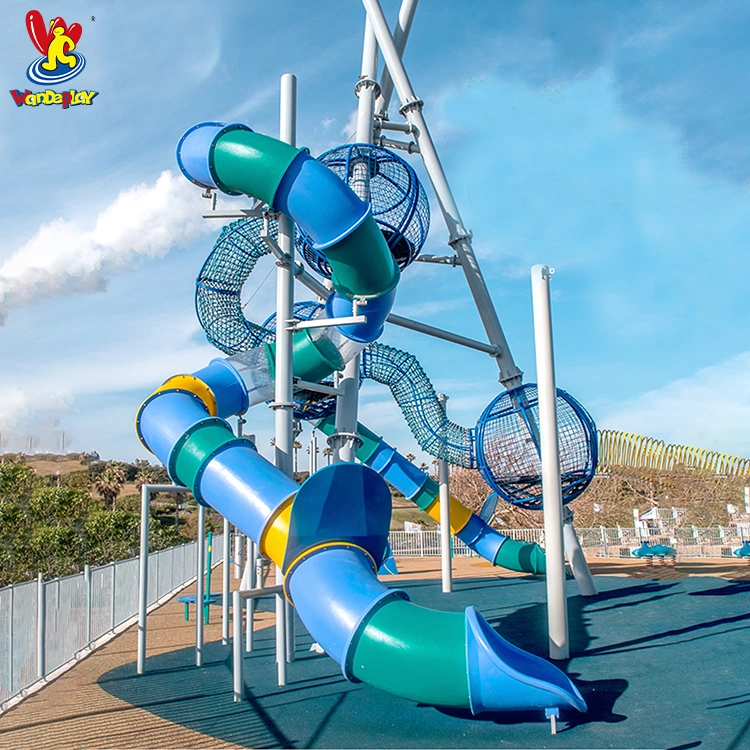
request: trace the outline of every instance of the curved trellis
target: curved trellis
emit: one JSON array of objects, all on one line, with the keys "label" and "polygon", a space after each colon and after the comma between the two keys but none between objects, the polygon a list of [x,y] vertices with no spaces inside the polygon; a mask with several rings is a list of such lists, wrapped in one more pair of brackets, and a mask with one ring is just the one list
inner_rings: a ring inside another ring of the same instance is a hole
[{"label": "curved trellis", "polygon": [[672,471],[680,467],[687,467],[716,474],[744,477],[750,475],[750,459],[691,446],[669,444],[662,440],[625,431],[611,430],[599,430],[598,434],[599,442],[599,458],[598,473],[606,473],[615,468],[619,467],[668,471]]}]

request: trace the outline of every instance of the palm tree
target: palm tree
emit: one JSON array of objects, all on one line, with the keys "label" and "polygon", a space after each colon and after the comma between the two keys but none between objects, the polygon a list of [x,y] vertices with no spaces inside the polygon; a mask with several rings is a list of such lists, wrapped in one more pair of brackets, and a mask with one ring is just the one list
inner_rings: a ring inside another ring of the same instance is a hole
[{"label": "palm tree", "polygon": [[408,461],[413,463],[416,458],[416,457],[414,454],[410,453],[406,455],[406,458]]},{"label": "palm tree", "polygon": [[293,470],[296,474],[298,470],[298,450],[302,448],[302,444],[298,441],[296,439],[293,444],[294,469]]},{"label": "palm tree", "polygon": [[326,447],[323,451],[323,455],[326,456],[327,461],[327,465],[331,465],[331,463],[333,455],[333,451],[330,447]]},{"label": "palm tree", "polygon": [[428,465],[424,462],[422,462],[419,468],[420,470],[421,471],[426,473],[429,469]]},{"label": "palm tree", "polygon": [[121,464],[115,461],[110,461],[101,474],[96,480],[94,484],[97,490],[105,502],[105,507],[109,510],[116,510],[116,500],[120,492],[125,481],[126,476],[124,468]]}]

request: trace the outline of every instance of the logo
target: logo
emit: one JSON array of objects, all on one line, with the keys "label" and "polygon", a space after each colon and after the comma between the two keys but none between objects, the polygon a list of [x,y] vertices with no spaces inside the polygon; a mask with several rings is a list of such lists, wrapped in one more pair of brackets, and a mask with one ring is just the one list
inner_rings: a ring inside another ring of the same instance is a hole
[{"label": "logo", "polygon": [[[33,45],[42,54],[29,65],[26,75],[30,82],[47,86],[53,86],[65,83],[79,75],[86,68],[86,59],[76,50],[83,31],[80,24],[74,23],[68,26],[62,17],[56,16],[47,26],[40,11],[32,10],[26,14],[26,29]],[[34,93],[28,89],[10,91],[16,106],[60,105],[64,109],[78,105],[91,105],[97,91],[79,91],[72,89],[68,91],[57,92],[50,88]]]},{"label": "logo", "polygon": [[26,26],[30,39],[42,56],[33,61],[27,71],[27,78],[34,83],[45,85],[57,85],[67,82],[81,73],[87,63],[82,55],[74,51],[82,35],[82,27],[77,22],[68,27],[61,17],[54,17],[47,28],[40,12],[33,9],[26,14]]}]

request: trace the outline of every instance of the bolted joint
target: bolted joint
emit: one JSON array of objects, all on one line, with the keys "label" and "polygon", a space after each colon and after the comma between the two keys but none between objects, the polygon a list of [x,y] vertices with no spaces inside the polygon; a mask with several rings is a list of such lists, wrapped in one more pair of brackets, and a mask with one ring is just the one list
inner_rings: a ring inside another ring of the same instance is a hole
[{"label": "bolted joint", "polygon": [[381,90],[377,81],[366,76],[360,76],[354,88],[355,95],[359,98],[360,91],[364,88],[373,88],[375,97],[380,96]]},{"label": "bolted joint", "polygon": [[452,234],[448,240],[447,244],[455,251],[455,246],[460,244],[464,242],[471,242],[473,235],[472,231],[468,231],[463,233],[456,233]]},{"label": "bolted joint", "polygon": [[333,434],[327,438],[327,442],[328,446],[334,449],[345,445],[347,441],[351,440],[356,450],[364,444],[362,439],[357,432],[346,432],[342,431]]},{"label": "bolted joint", "polygon": [[412,111],[421,111],[424,105],[423,99],[416,98],[408,102],[407,102],[399,108],[399,113],[405,116]]}]

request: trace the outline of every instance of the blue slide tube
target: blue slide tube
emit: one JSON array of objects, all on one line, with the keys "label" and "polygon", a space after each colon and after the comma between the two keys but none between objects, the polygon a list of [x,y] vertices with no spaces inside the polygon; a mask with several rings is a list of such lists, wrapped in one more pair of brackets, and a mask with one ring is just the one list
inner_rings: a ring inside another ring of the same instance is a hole
[{"label": "blue slide tube", "polygon": [[246,387],[240,375],[234,367],[224,359],[216,358],[210,361],[208,366],[197,371],[193,375],[205,383],[211,390],[216,400],[217,416],[226,417],[243,413],[247,410],[249,402]]},{"label": "blue slide tube", "polygon": [[[299,485],[289,477],[282,473],[248,444],[239,444],[228,447],[207,463],[200,480],[200,493],[203,498],[208,498],[212,506],[223,516],[253,539],[260,540],[261,534],[274,512],[282,503],[299,490]],[[245,481],[249,476],[253,481]]]},{"label": "blue slide tube", "polygon": [[366,220],[370,212],[369,204],[363,201],[332,171],[303,151],[294,159],[281,180],[274,199],[274,207],[294,220],[313,240],[316,248],[321,252],[344,239]]},{"label": "blue slide tube", "polygon": [[208,416],[208,412],[202,401],[195,395],[182,391],[158,391],[142,405],[136,421],[136,430],[141,443],[146,447],[166,466],[169,462],[169,456],[175,444],[190,427]]},{"label": "blue slide tube", "polygon": [[[364,315],[368,320],[364,323],[338,326],[338,330],[346,337],[355,341],[367,343],[374,341],[382,335],[385,323],[395,300],[396,288],[380,297],[368,299],[367,304],[358,307],[357,315]],[[327,298],[325,307],[327,318],[333,318],[348,317],[354,314],[353,301],[335,292]]]},{"label": "blue slide tube", "polygon": [[409,599],[405,592],[387,588],[374,575],[371,559],[358,547],[338,547],[334,545],[306,557],[288,573],[290,578],[287,590],[294,605],[309,632],[325,651],[341,665],[345,677],[353,682],[353,674],[347,666],[351,659],[351,650],[356,644],[357,637],[370,612],[386,600],[394,598]]}]

